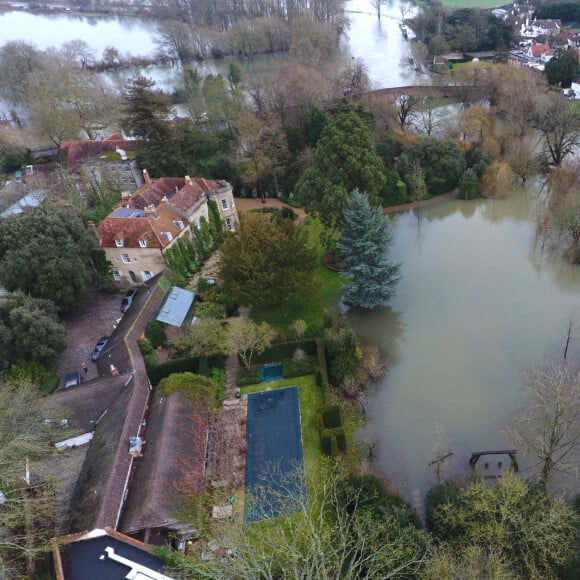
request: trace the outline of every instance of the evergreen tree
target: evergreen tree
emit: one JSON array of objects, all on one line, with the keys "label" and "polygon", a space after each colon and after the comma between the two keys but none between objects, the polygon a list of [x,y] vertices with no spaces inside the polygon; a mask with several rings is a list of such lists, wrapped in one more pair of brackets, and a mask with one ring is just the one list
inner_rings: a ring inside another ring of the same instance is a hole
[{"label": "evergreen tree", "polygon": [[325,226],[333,228],[338,225],[347,206],[351,191],[358,186],[373,199],[377,199],[384,188],[386,181],[384,165],[380,157],[376,154],[375,147],[369,127],[356,112],[339,113],[335,121],[324,128],[315,150],[313,166],[305,171],[296,188],[296,196],[309,214],[317,215]]},{"label": "evergreen tree", "polygon": [[383,216],[380,208],[371,206],[366,194],[355,190],[350,199],[341,224],[341,239],[339,245],[342,266],[345,270],[345,275],[352,280],[345,288],[344,301],[350,304],[368,309],[380,307],[393,295],[399,276],[400,265],[393,265],[389,258],[388,250],[392,240],[387,219]]}]

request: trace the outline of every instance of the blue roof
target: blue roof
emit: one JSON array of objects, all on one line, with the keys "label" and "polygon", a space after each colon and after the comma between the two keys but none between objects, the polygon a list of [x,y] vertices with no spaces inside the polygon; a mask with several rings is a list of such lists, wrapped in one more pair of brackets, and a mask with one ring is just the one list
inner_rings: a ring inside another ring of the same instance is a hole
[{"label": "blue roof", "polygon": [[178,287],[173,287],[160,310],[156,319],[160,321],[177,327],[181,326],[195,298],[195,293],[183,289]]}]

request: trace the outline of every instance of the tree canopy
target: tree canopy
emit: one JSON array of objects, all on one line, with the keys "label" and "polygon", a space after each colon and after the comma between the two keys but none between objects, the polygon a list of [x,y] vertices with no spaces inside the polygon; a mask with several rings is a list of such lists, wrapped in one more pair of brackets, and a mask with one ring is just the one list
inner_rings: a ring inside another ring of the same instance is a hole
[{"label": "tree canopy", "polygon": [[573,50],[559,50],[545,66],[545,72],[549,85],[559,85],[563,87],[570,87],[571,83],[576,79],[580,71],[580,67],[578,60],[577,50],[575,46]]},{"label": "tree canopy", "polygon": [[58,356],[66,348],[66,333],[64,327],[58,320],[55,306],[51,301],[31,297],[19,291],[6,293],[0,297],[0,370],[5,370],[18,360],[34,361],[46,366],[54,364]]},{"label": "tree canopy", "polygon": [[0,283],[9,291],[19,290],[34,297],[52,300],[61,314],[70,312],[82,304],[87,297],[90,278],[90,256],[95,244],[95,239],[85,226],[76,208],[70,205],[44,203],[36,208],[28,208],[21,214],[11,216],[0,221],[0,260],[4,266],[0,269]]},{"label": "tree canopy", "polygon": [[450,140],[440,140],[432,138],[425,138],[402,154],[399,162],[398,169],[405,182],[410,186],[412,182],[413,173],[418,162],[422,168],[426,185],[429,195],[437,195],[448,192],[458,185],[465,169],[465,160],[459,147]]},{"label": "tree canopy", "polygon": [[334,227],[340,222],[343,212],[346,208],[350,194],[355,188],[365,191],[374,202],[387,184],[383,162],[376,152],[369,128],[356,112],[350,111],[338,115],[335,121],[324,128],[314,153],[314,159],[312,167],[305,171],[296,188],[297,197],[304,205],[306,211],[313,215],[318,215],[326,226]]},{"label": "tree canopy", "polygon": [[307,296],[313,287],[313,276],[316,259],[314,251],[309,247],[302,231],[291,220],[280,220],[265,214],[248,214],[243,216],[235,233],[227,236],[220,250],[219,276],[222,281],[222,291],[230,302],[248,305],[264,305],[273,306],[281,304],[286,298],[296,295]]},{"label": "tree canopy", "polygon": [[499,558],[510,568],[516,577],[551,577],[556,566],[564,564],[571,553],[574,534],[574,513],[563,500],[554,498],[547,494],[538,486],[523,480],[511,472],[506,472],[494,486],[484,481],[477,481],[460,491],[454,500],[439,507],[433,514],[434,532],[436,539],[451,548],[453,552],[460,554],[476,545],[489,555]]},{"label": "tree canopy", "polygon": [[384,305],[392,296],[399,277],[400,266],[392,263],[389,258],[389,247],[392,241],[387,217],[383,216],[381,209],[370,205],[367,195],[355,189],[350,199],[340,227],[341,238],[338,247],[342,267],[346,270],[343,274],[351,280],[345,287],[344,298],[345,302],[367,309],[373,309]]},{"label": "tree canopy", "polygon": [[526,397],[526,404],[515,417],[508,429],[508,435],[537,461],[538,480],[541,486],[546,487],[556,473],[571,471],[577,463],[580,450],[580,372],[564,360],[548,360],[543,365],[535,367],[526,371],[523,389]]}]

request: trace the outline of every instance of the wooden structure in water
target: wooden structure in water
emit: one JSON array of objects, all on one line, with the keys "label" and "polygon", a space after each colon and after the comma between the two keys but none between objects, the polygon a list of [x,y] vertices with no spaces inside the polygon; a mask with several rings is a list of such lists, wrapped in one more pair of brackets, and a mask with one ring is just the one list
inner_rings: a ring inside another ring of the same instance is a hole
[{"label": "wooden structure in water", "polygon": [[519,472],[519,467],[517,461],[517,450],[512,449],[506,450],[496,450],[473,452],[469,461],[469,465],[474,472],[485,479],[495,479],[504,473],[509,470]]}]

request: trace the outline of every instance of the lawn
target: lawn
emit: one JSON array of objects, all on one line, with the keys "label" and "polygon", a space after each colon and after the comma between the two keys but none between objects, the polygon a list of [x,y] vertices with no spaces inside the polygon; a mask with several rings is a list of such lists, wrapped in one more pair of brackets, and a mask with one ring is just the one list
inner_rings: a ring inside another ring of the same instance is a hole
[{"label": "lawn", "polygon": [[255,307],[252,311],[252,318],[257,321],[264,321],[276,328],[286,330],[295,320],[300,319],[305,320],[309,327],[318,327],[322,325],[323,311],[324,307],[331,307],[339,298],[344,279],[338,274],[329,270],[323,265],[322,258],[325,252],[320,243],[320,236],[324,228],[318,220],[307,217],[304,221],[303,225],[307,233],[309,245],[317,250],[318,264],[315,273],[315,280],[317,287],[312,294],[306,297],[298,296],[293,299],[285,300],[283,304],[275,308]]},{"label": "lawn", "polygon": [[323,407],[323,398],[320,388],[316,383],[316,378],[313,374],[295,378],[284,379],[243,387],[241,391],[242,395],[264,391],[269,388],[274,389],[297,385],[298,388],[300,407],[302,438],[305,469],[309,470],[315,468],[317,461],[322,455],[320,447],[318,429],[318,411]]},{"label": "lawn", "polygon": [[477,68],[489,68],[493,67],[493,61],[480,61],[476,63],[469,61],[470,62],[458,63],[452,63],[452,71],[457,71],[466,68],[470,68],[477,64]]},{"label": "lawn", "polygon": [[498,8],[505,5],[505,3],[499,2],[496,0],[441,0],[441,4],[446,8],[454,9],[463,8],[481,8],[483,9]]}]

